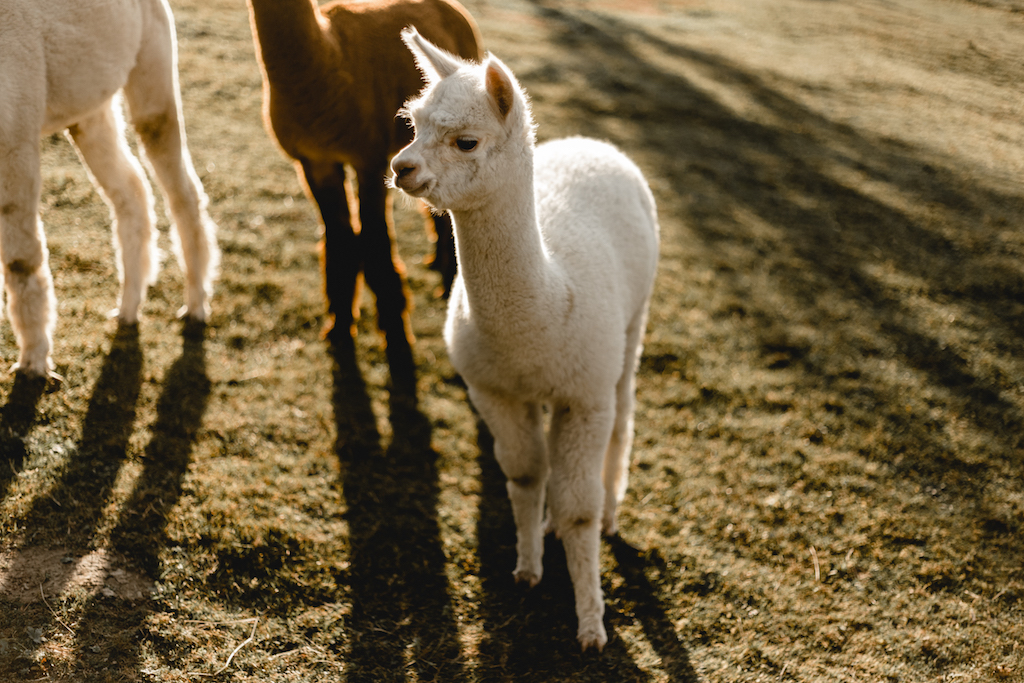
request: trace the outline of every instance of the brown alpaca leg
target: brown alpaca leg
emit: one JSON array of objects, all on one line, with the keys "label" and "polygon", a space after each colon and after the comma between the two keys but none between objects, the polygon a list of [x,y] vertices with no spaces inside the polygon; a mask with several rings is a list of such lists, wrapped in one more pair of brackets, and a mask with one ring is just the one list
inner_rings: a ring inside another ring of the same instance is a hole
[{"label": "brown alpaca leg", "polygon": [[443,289],[442,295],[444,299],[448,299],[457,269],[455,247],[452,222],[449,213],[445,213],[432,215],[436,237],[435,252],[434,259],[430,267],[441,274]]},{"label": "brown alpaca leg", "polygon": [[334,346],[351,346],[354,333],[353,323],[358,314],[358,277],[361,267],[358,242],[352,225],[343,165],[331,163],[314,163],[304,159],[301,163],[303,175],[310,193],[318,206],[324,225],[324,234],[320,247],[320,258],[325,296],[328,307],[328,319],[323,328],[323,333]]},{"label": "brown alpaca leg", "polygon": [[411,348],[413,340],[408,308],[408,297],[404,280],[405,268],[395,248],[389,198],[384,184],[385,170],[382,166],[371,171],[357,170],[361,232],[359,237],[366,281],[376,295],[377,303],[378,324],[385,336],[393,390],[415,392],[415,370]]}]

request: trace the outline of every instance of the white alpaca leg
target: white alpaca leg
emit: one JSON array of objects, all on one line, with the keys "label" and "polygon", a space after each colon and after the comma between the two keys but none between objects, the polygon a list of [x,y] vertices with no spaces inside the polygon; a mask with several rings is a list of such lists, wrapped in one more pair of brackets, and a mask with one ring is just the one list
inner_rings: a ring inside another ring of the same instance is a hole
[{"label": "white alpaca leg", "polygon": [[84,163],[91,172],[94,182],[110,206],[114,222],[115,245],[122,288],[121,298],[116,314],[123,323],[133,324],[137,322],[140,305],[144,299],[147,287],[155,280],[157,267],[156,244],[156,233],[153,227],[153,200],[141,166],[131,153],[124,139],[121,115],[113,101],[107,106],[83,119],[69,129],[70,135]]},{"label": "white alpaca leg", "polygon": [[3,278],[7,293],[9,318],[19,346],[19,358],[13,369],[31,375],[46,376],[53,367],[49,357],[55,318],[55,300],[44,233],[38,215],[38,201],[40,189],[40,165],[37,129],[19,139],[15,130],[0,131],[0,258],[3,264]]},{"label": "white alpaca leg", "polygon": [[149,19],[159,24],[159,28],[152,27],[140,51],[137,63],[124,89],[134,127],[139,136],[149,162],[164,193],[176,230],[176,250],[186,278],[186,304],[180,313],[197,320],[206,320],[209,314],[209,298],[219,261],[219,253],[215,239],[216,226],[206,213],[207,199],[188,152],[182,119],[178,85],[173,23],[165,6],[161,5],[161,12]]},{"label": "white alpaca leg", "polygon": [[565,549],[568,567],[574,590],[578,625],[578,639],[584,650],[593,647],[601,651],[608,640],[603,623],[604,605],[599,565],[600,527],[603,493],[601,478],[601,458],[607,450],[614,419],[612,408],[590,411],[574,407],[557,409],[552,416],[550,439],[552,473],[548,490],[550,510]]},{"label": "white alpaca leg", "polygon": [[516,581],[535,585],[542,579],[543,537],[543,518],[546,486],[549,470],[541,405],[507,401],[495,395],[470,387],[470,398],[493,435],[495,456],[507,479],[507,488],[517,529],[517,562],[514,574]]},{"label": "white alpaca leg", "polygon": [[617,507],[624,497],[628,483],[628,471],[634,433],[635,377],[640,354],[642,350],[642,337],[646,322],[646,308],[627,329],[626,350],[622,374],[616,387],[616,412],[614,426],[604,461],[602,476],[605,494],[602,518],[602,532],[610,536],[618,533],[617,516]]}]

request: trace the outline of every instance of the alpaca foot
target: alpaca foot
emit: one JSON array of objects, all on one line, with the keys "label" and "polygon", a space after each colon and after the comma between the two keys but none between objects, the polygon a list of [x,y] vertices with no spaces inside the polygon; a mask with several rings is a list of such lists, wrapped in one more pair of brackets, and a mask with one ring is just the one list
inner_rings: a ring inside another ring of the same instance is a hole
[{"label": "alpaca foot", "polygon": [[49,377],[53,367],[49,354],[50,343],[41,340],[37,343],[31,343],[20,349],[18,361],[11,368],[11,372],[20,374],[27,378],[44,378]]},{"label": "alpaca foot", "polygon": [[516,583],[527,583],[529,588],[535,587],[540,581],[542,577],[541,572],[536,572],[524,569],[517,568],[513,574]]},{"label": "alpaca foot", "polygon": [[19,374],[28,379],[41,379],[47,381],[47,390],[52,391],[59,387],[63,383],[65,378],[61,375],[50,369],[48,361],[41,370],[20,361],[11,365],[11,373]]},{"label": "alpaca foot", "polygon": [[209,306],[205,304],[195,306],[183,305],[176,313],[177,319],[188,319],[197,322],[206,322],[210,316]]},{"label": "alpaca foot", "polygon": [[357,331],[355,318],[349,320],[347,325],[333,314],[329,312],[325,318],[319,334],[320,339],[327,341],[331,346],[340,349],[354,348]]},{"label": "alpaca foot", "polygon": [[543,534],[546,535],[553,533],[555,534],[556,538],[560,539],[561,537],[553,518],[548,509],[545,513],[545,518],[543,524]]},{"label": "alpaca foot", "polygon": [[578,635],[577,637],[583,651],[593,648],[600,654],[607,642],[608,638],[605,629],[601,620],[598,618],[594,620],[581,621],[578,630]]},{"label": "alpaca foot", "polygon": [[607,516],[602,519],[602,533],[608,537],[613,537],[617,535],[619,530],[617,520],[614,516]]}]

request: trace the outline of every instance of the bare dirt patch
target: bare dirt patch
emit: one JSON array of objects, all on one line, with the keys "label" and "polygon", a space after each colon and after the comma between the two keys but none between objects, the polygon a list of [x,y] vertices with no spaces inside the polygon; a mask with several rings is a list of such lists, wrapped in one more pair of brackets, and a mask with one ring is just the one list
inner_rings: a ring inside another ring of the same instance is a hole
[{"label": "bare dirt patch", "polygon": [[67,593],[83,591],[87,594],[100,593],[103,597],[136,600],[148,598],[153,586],[153,581],[139,572],[128,568],[128,562],[103,550],[97,550],[81,557],[70,556],[65,549],[32,547],[23,550],[7,552],[0,556],[0,598],[24,604],[57,600]]}]

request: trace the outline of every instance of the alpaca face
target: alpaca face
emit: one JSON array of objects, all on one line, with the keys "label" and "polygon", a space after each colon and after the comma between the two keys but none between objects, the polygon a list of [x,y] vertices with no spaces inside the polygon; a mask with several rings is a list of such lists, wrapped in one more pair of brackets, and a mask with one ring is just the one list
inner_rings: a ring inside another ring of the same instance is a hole
[{"label": "alpaca face", "polygon": [[411,103],[406,110],[415,128],[415,139],[393,159],[392,165],[395,175],[393,184],[408,194],[424,199],[440,210],[471,208],[488,194],[497,171],[497,153],[508,144],[509,132],[495,114],[480,88],[480,79],[474,73],[460,73],[438,83],[422,98]]},{"label": "alpaca face", "polygon": [[510,164],[528,161],[533,140],[533,129],[525,97],[507,68],[496,58],[490,56],[482,66],[460,60],[440,50],[412,31],[402,34],[429,82],[420,98],[410,102],[402,112],[415,127],[415,139],[392,160],[393,184],[408,194],[424,199],[440,210],[471,210],[489,202],[494,192],[500,191],[511,170]]}]

